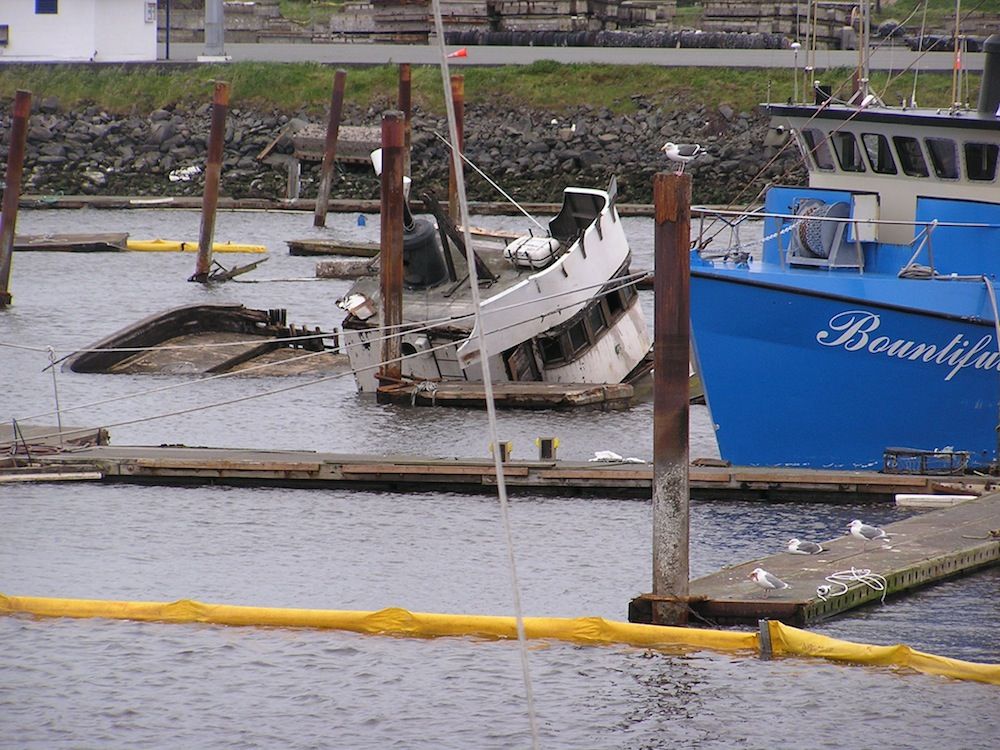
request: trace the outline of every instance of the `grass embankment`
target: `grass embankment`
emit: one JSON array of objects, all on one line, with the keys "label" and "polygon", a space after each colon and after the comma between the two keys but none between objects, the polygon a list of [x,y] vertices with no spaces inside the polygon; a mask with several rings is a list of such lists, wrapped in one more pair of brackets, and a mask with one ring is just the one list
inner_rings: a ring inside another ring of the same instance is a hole
[{"label": "grass embankment", "polygon": [[[0,65],[0,97],[8,104],[17,89],[30,89],[36,101],[54,96],[65,109],[92,105],[114,113],[146,113],[158,108],[211,102],[213,81],[220,78],[231,82],[231,107],[321,114],[328,105],[333,77],[333,67],[310,63],[243,63],[223,65],[174,66]],[[557,112],[582,105],[608,109],[617,114],[628,114],[636,109],[636,98],[662,103],[664,110],[690,109],[700,104],[709,109],[724,103],[739,111],[751,111],[759,102],[785,100],[793,95],[793,70],[783,69],[751,70],[724,68],[671,68],[655,66],[568,65],[543,60],[529,66],[475,67],[464,68],[466,104],[481,102]],[[349,68],[345,100],[361,109],[394,107],[398,85],[398,68],[393,65]],[[413,102],[425,111],[442,113],[444,109],[440,71],[436,66],[414,66],[412,72]],[[952,100],[950,74],[920,73],[918,99],[922,106],[947,106]],[[871,86],[890,104],[909,97],[913,84],[912,71],[890,79],[886,73],[874,73]],[[850,82],[851,70],[827,71],[821,78],[845,94]],[[978,74],[970,78],[969,90],[978,92]]]}]

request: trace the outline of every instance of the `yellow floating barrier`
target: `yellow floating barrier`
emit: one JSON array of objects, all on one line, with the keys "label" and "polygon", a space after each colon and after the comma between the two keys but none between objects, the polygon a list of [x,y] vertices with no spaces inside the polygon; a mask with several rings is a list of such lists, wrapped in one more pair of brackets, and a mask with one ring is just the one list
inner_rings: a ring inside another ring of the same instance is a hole
[{"label": "yellow floating barrier", "polygon": [[1000,665],[976,663],[924,653],[902,644],[883,646],[854,643],[804,631],[776,621],[768,621],[772,650],[775,655],[810,656],[829,660],[872,665],[907,667],[924,673],[1000,685]]},{"label": "yellow floating barrier", "polygon": [[[172,623],[203,623],[236,626],[293,627],[342,630],[364,634],[430,638],[466,636],[499,639],[517,638],[515,617],[503,616],[415,613],[398,607],[372,611],[319,610],[212,604],[189,600],[169,602],[141,602],[11,596],[0,594],[0,614],[29,614],[41,617],[102,618]],[[525,634],[528,639],[552,639],[587,645],[619,644],[670,651],[714,650],[719,651],[760,651],[759,633],[662,626],[612,621],[597,617],[570,618],[528,617],[524,619]],[[904,645],[878,646],[852,643],[804,631],[775,621],[767,622],[771,653],[777,656],[817,657],[834,661],[909,668],[924,673],[1000,685],[1000,665],[981,664],[922,653]]]},{"label": "yellow floating barrier", "polygon": [[[156,252],[198,252],[199,241],[179,241],[159,239],[145,240],[138,240],[128,239],[126,243],[127,249],[133,251]],[[212,246],[213,253],[251,253],[260,254],[268,252],[266,246],[228,242],[215,242]]]}]

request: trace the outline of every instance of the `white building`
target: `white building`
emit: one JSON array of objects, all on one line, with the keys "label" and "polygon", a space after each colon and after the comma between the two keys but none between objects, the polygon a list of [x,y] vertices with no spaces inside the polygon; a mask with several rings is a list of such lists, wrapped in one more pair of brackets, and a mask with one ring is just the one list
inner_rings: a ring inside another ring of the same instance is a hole
[{"label": "white building", "polygon": [[0,62],[72,62],[87,61],[100,62],[153,61],[157,60],[157,0],[0,0]]}]

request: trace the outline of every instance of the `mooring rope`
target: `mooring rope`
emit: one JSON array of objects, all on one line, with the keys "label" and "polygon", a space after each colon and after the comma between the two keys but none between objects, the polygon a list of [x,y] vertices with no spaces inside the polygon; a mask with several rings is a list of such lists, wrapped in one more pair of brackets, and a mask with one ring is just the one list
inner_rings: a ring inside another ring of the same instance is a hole
[{"label": "mooring rope", "polygon": [[841,596],[849,590],[852,583],[860,583],[867,586],[876,591],[881,592],[880,602],[884,603],[887,590],[887,582],[885,577],[874,573],[869,569],[858,569],[853,567],[849,570],[836,572],[825,577],[829,585],[820,585],[816,590],[817,596],[825,602],[834,597]]}]

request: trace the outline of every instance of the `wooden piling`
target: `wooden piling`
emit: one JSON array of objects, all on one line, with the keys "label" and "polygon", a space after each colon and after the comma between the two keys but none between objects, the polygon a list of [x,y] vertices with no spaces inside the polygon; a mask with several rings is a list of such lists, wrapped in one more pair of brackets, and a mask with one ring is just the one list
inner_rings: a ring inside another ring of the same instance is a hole
[{"label": "wooden piling", "polygon": [[403,113],[397,110],[384,112],[382,120],[382,143],[380,269],[381,321],[382,340],[380,378],[386,380],[398,380],[401,376],[401,359],[400,328],[402,321],[403,240],[404,197],[403,192],[403,157],[404,135]]},{"label": "wooden piling", "polygon": [[346,76],[346,71],[342,69],[337,69],[335,75],[321,169],[321,178],[315,207],[314,222],[314,227],[325,227],[330,190],[334,173],[334,167],[337,142],[343,106]]},{"label": "wooden piling", "polygon": [[404,114],[404,175],[411,176],[412,112],[411,82],[412,78],[410,63],[402,63],[399,67],[398,109]]},{"label": "wooden piling", "polygon": [[689,409],[688,387],[690,346],[689,331],[689,269],[691,181],[689,175],[660,172],[654,175],[653,188],[655,218],[654,231],[654,404],[653,545],[653,595],[660,598],[653,605],[653,623],[680,626],[687,623],[689,583],[689,508],[688,443]]},{"label": "wooden piling", "polygon": [[[464,151],[464,76],[460,74],[453,74],[450,78],[452,96],[454,104],[457,134],[458,141],[454,146],[461,155]],[[449,159],[449,184],[448,195],[449,215],[453,221],[460,222],[457,189],[457,180],[455,172],[455,163],[453,159]]]},{"label": "wooden piling", "polygon": [[16,90],[8,154],[6,176],[0,221],[0,309],[11,303],[12,297],[9,291],[16,221],[21,189],[21,182],[26,145],[27,128],[31,106],[31,92],[24,90]]},{"label": "wooden piling", "polygon": [[198,254],[195,273],[189,280],[207,283],[212,261],[212,247],[221,173],[226,121],[229,101],[229,83],[216,80],[214,89],[210,135],[206,164]]}]

